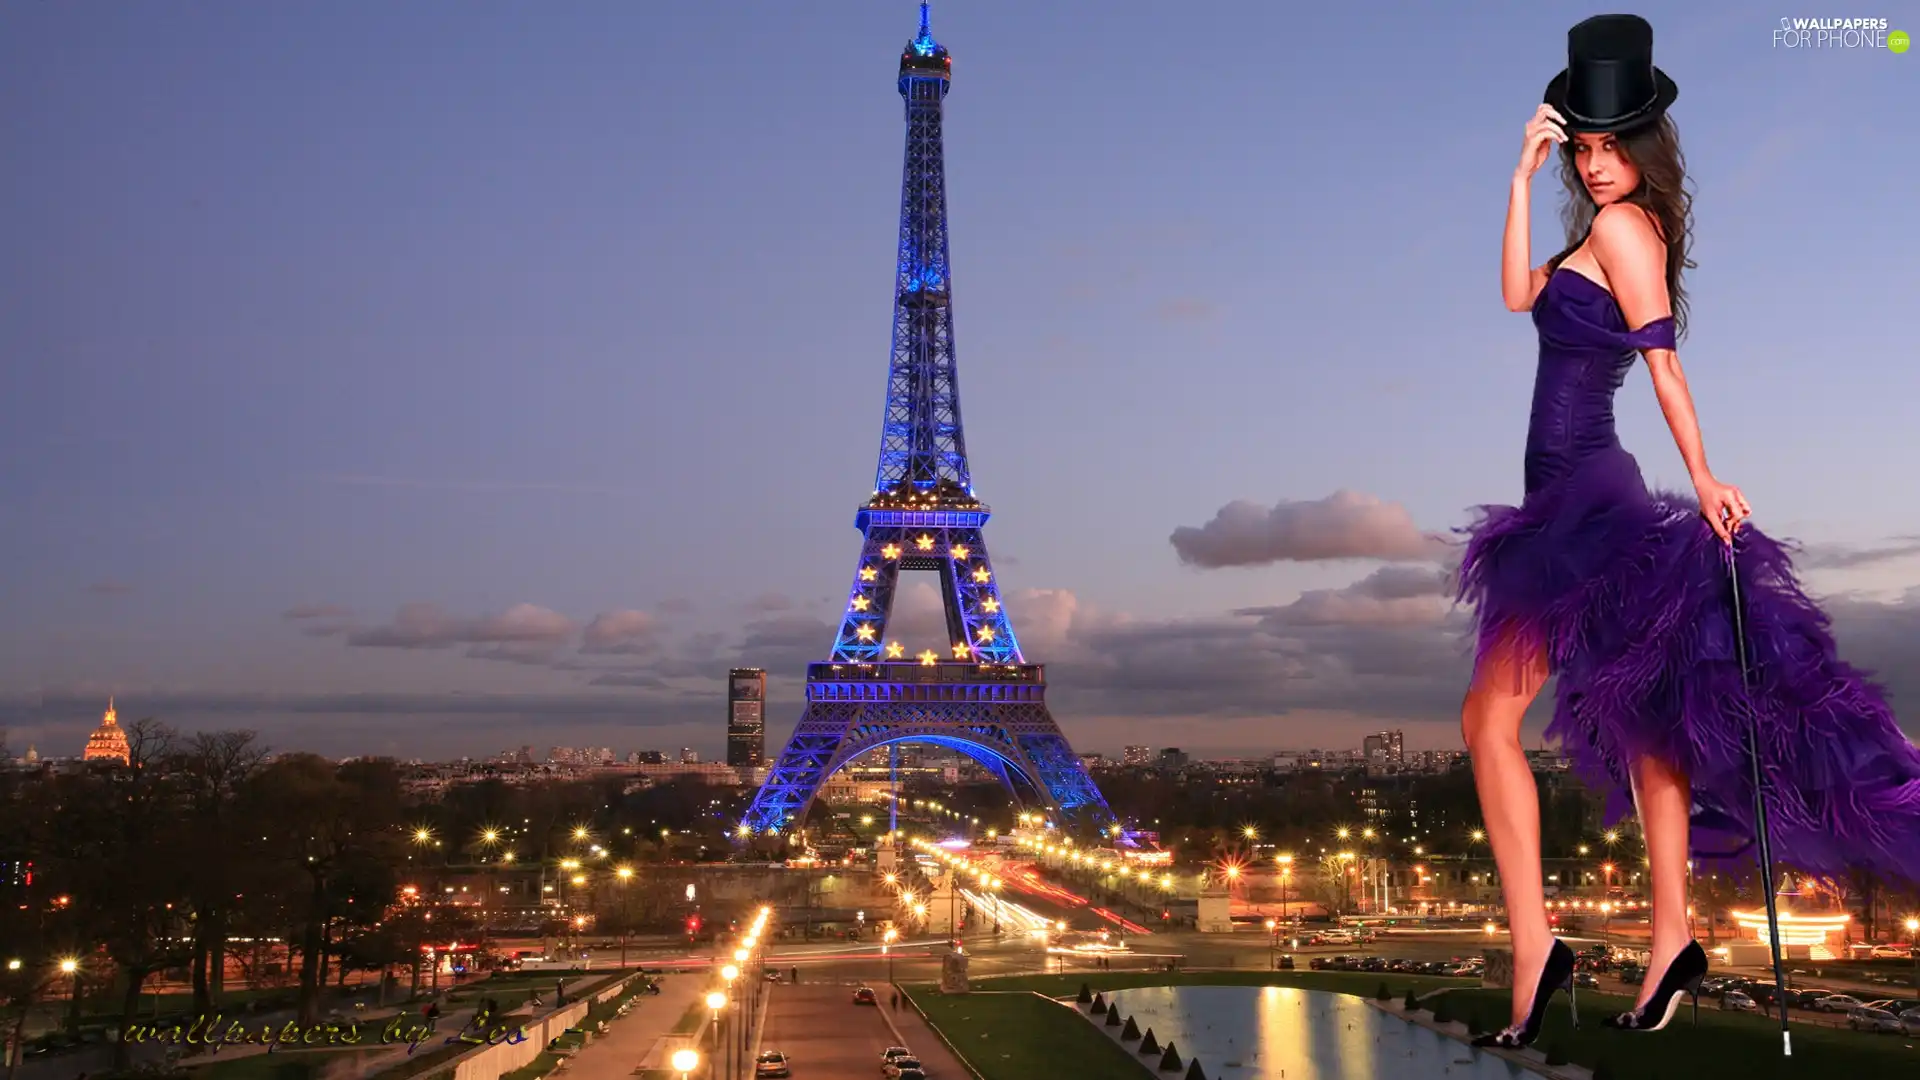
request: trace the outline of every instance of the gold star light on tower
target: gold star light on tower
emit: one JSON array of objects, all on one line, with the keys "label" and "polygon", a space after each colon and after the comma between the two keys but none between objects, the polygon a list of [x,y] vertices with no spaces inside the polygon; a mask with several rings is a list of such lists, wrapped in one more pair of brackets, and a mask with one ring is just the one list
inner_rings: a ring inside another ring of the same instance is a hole
[{"label": "gold star light on tower", "polygon": [[982,607],[985,612],[990,613],[995,613],[998,611],[999,603],[995,597],[988,597],[982,601]]},{"label": "gold star light on tower", "polygon": [[959,560],[964,560],[970,555],[970,549],[963,545],[956,545],[951,548],[951,554],[954,559]]},{"label": "gold star light on tower", "polygon": [[953,644],[952,648],[954,659],[967,659],[971,648],[964,642]]},{"label": "gold star light on tower", "polygon": [[923,534],[916,539],[916,546],[923,551],[931,550],[934,545],[933,537]]},{"label": "gold star light on tower", "polygon": [[986,568],[982,567],[975,570],[973,574],[973,579],[977,582],[986,583],[990,578],[990,573]]},{"label": "gold star light on tower", "polygon": [[904,657],[904,647],[900,642],[896,641],[887,644],[887,654],[890,659],[898,659]]},{"label": "gold star light on tower", "polygon": [[919,654],[918,658],[923,666],[933,666],[937,660],[937,654],[930,650],[926,650]]},{"label": "gold star light on tower", "polygon": [[862,567],[859,572],[860,579],[863,581],[874,581],[877,576],[877,570],[872,567]]},{"label": "gold star light on tower", "polygon": [[981,627],[978,633],[978,636],[981,642],[990,642],[994,640],[994,631],[992,627]]},{"label": "gold star light on tower", "polygon": [[868,607],[870,602],[866,596],[855,596],[850,604],[855,611],[864,612]]},{"label": "gold star light on tower", "polygon": [[868,641],[872,639],[874,635],[874,629],[872,625],[863,623],[858,626],[856,632],[858,638],[862,641]]},{"label": "gold star light on tower", "polygon": [[889,543],[882,548],[882,556],[889,560],[898,558],[901,552],[901,550],[897,544]]}]

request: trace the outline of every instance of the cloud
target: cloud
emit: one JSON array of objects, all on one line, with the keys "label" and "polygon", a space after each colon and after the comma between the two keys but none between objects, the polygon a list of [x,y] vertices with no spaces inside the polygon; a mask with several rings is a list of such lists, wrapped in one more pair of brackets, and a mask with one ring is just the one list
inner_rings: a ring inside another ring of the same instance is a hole
[{"label": "cloud", "polygon": [[795,605],[795,601],[784,593],[769,591],[760,594],[746,603],[745,610],[755,613],[771,613],[791,610]]},{"label": "cloud", "polygon": [[290,620],[334,619],[351,617],[351,611],[345,608],[329,604],[314,604],[312,605],[298,605],[288,609],[282,613],[282,618]]},{"label": "cloud", "polygon": [[1379,559],[1397,561],[1432,561],[1446,558],[1453,547],[1444,537],[1419,531],[1405,507],[1350,490],[1342,490],[1318,501],[1283,501],[1269,508],[1243,499],[1225,505],[1206,525],[1177,527],[1169,538],[1181,562],[1206,569],[1348,559]]},{"label": "cloud", "polygon": [[436,649],[458,644],[480,645],[541,644],[558,646],[572,638],[577,628],[572,620],[552,610],[532,604],[519,604],[500,614],[475,618],[454,617],[432,603],[413,603],[402,606],[391,623],[352,630],[346,637],[349,646]]},{"label": "cloud", "polygon": [[674,597],[660,600],[656,606],[660,611],[669,614],[688,614],[694,611],[695,607],[691,600],[681,597]]},{"label": "cloud", "polygon": [[131,594],[136,590],[132,585],[112,580],[102,580],[90,584],[87,588],[88,592],[98,595],[110,595],[115,596]]},{"label": "cloud", "polygon": [[639,654],[656,650],[665,631],[662,622],[650,613],[629,609],[602,613],[595,616],[584,630],[582,652],[592,654]]},{"label": "cloud", "polygon": [[1259,616],[1267,626],[1358,625],[1403,626],[1436,624],[1447,617],[1454,588],[1454,574],[1447,569],[1424,566],[1391,565],[1379,568],[1361,580],[1339,589],[1308,590],[1290,604],[1274,607],[1241,609],[1234,614]]},{"label": "cloud", "polygon": [[1850,547],[1826,544],[1806,544],[1795,560],[1797,568],[1804,570],[1835,569],[1854,569],[1920,554],[1920,537],[1904,536],[1897,537],[1882,545],[1867,547]]}]

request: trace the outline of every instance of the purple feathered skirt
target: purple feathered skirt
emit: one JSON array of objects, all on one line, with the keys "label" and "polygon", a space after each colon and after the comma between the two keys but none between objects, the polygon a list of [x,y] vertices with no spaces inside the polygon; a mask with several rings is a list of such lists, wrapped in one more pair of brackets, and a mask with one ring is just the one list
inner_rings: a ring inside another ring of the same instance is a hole
[{"label": "purple feathered skirt", "polygon": [[[1608,818],[1615,821],[1631,807],[1628,762],[1652,754],[1682,767],[1695,791],[1693,843],[1697,859],[1750,854],[1755,836],[1748,738],[1756,732],[1773,852],[1781,864],[1823,877],[1858,869],[1905,881],[1920,881],[1920,752],[1898,728],[1882,689],[1838,657],[1826,614],[1802,591],[1791,563],[1791,547],[1749,526],[1738,531],[1731,557],[1689,498],[1647,490],[1632,456],[1617,448],[1590,456],[1567,475],[1540,485],[1517,507],[1484,505],[1468,530],[1458,595],[1474,607],[1479,658],[1504,639],[1541,646],[1556,677],[1555,710],[1546,734],[1558,741],[1584,779],[1609,795]],[[1735,648],[1730,561],[1737,562],[1753,677],[1746,689]]]}]

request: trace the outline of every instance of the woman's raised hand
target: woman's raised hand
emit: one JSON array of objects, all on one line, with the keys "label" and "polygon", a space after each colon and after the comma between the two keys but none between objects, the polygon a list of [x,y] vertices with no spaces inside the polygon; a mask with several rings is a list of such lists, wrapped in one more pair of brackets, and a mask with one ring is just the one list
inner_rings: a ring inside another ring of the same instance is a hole
[{"label": "woman's raised hand", "polygon": [[1523,146],[1516,174],[1517,179],[1530,179],[1544,164],[1550,155],[1554,146],[1565,142],[1567,138],[1564,128],[1564,118],[1549,105],[1542,103],[1525,127]]}]

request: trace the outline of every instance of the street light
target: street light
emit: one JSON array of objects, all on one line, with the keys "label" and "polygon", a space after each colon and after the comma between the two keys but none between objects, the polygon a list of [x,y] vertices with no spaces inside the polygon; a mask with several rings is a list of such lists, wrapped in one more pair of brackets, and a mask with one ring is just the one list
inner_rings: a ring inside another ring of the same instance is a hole
[{"label": "street light", "polygon": [[1269,933],[1270,940],[1269,945],[1269,970],[1273,970],[1275,966],[1275,954],[1277,946],[1277,933],[1279,924],[1274,918],[1268,918],[1265,922],[1265,926]]},{"label": "street light", "polygon": [[681,1080],[687,1080],[688,1076],[697,1066],[699,1062],[699,1056],[697,1052],[691,1049],[680,1049],[673,1053],[670,1060],[673,1069],[679,1073]]},{"label": "street light", "polygon": [[1909,917],[1905,922],[1905,926],[1909,933],[1909,952],[1914,964],[1914,985],[1916,989],[1916,994],[1920,994],[1920,918]]}]

